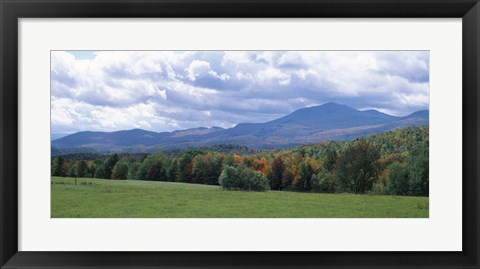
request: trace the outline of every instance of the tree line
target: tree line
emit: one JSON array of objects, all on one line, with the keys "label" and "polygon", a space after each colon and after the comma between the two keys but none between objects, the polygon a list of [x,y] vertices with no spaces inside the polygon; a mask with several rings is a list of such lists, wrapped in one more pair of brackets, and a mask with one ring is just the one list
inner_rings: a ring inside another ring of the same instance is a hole
[{"label": "tree line", "polygon": [[51,176],[90,177],[109,179],[123,179],[152,180],[217,185],[230,190],[250,190],[255,191],[276,190],[333,193],[339,192],[429,196],[429,148],[428,127],[409,127],[349,141],[330,142],[294,147],[289,149],[242,155],[236,153],[220,152],[202,149],[191,149],[183,150],[174,156],[161,152],[150,154],[114,154],[106,156],[95,155],[95,158],[87,159],[59,156],[52,158]]}]

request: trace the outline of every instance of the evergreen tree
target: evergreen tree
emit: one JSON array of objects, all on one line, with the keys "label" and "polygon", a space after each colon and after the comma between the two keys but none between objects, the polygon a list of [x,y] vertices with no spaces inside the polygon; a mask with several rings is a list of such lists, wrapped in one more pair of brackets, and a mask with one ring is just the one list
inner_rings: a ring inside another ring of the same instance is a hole
[{"label": "evergreen tree", "polygon": [[51,169],[51,175],[54,176],[58,176],[62,177],[66,176],[65,161],[62,157],[55,157],[52,162]]},{"label": "evergreen tree", "polygon": [[117,154],[114,154],[110,156],[104,161],[104,166],[103,164],[105,171],[104,178],[109,179],[111,178],[111,176],[113,168],[119,159]]},{"label": "evergreen tree", "polygon": [[77,164],[76,170],[77,168],[77,176],[80,177],[89,177],[89,172],[87,162],[83,160],[79,161]]}]

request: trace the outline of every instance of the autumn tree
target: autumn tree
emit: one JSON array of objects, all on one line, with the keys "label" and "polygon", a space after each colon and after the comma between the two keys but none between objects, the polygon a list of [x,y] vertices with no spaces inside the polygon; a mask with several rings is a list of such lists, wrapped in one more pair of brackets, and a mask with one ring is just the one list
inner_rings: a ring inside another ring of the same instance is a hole
[{"label": "autumn tree", "polygon": [[264,157],[259,158],[254,160],[253,161],[251,165],[254,170],[260,172],[265,175],[267,175],[269,171],[269,161]]}]

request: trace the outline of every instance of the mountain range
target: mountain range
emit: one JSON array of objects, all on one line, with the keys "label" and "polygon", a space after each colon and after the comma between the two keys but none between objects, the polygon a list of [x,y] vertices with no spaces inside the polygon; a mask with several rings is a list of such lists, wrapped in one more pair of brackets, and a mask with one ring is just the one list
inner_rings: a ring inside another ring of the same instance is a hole
[{"label": "mountain range", "polygon": [[52,153],[61,150],[71,153],[80,152],[152,152],[162,150],[170,150],[195,147],[203,147],[222,144],[233,144],[256,148],[285,148],[302,144],[316,143],[324,141],[341,140],[349,140],[368,135],[409,126],[429,125],[429,110],[418,111],[403,117],[392,116],[375,110],[360,111],[344,105],[333,103],[327,103],[322,105],[299,109],[283,117],[263,123],[239,123],[235,127],[226,129],[218,127],[204,127],[160,133],[137,129],[109,132],[97,132],[87,131],[75,133],[52,141]]}]

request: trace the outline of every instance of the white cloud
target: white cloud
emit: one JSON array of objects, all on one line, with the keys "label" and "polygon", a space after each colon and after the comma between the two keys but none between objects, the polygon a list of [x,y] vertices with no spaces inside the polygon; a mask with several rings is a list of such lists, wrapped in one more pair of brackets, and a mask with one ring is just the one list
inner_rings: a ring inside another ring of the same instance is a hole
[{"label": "white cloud", "polygon": [[194,81],[199,77],[211,76],[212,77],[217,78],[223,81],[230,79],[230,75],[226,74],[222,74],[220,75],[215,71],[211,69],[210,63],[209,63],[205,61],[193,60],[189,66],[186,70],[188,74],[188,78],[192,81]]},{"label": "white cloud", "polygon": [[279,84],[284,85],[288,85],[290,82],[291,74],[284,72],[280,69],[274,68],[267,68],[263,70],[262,70],[257,73],[257,77],[260,83],[263,82],[271,80],[276,80]]},{"label": "white cloud", "polygon": [[332,101],[358,108],[370,107],[397,115],[405,115],[420,109],[427,109],[429,102],[429,52],[397,51],[208,51],[98,51],[93,58],[77,59],[69,52],[56,51],[51,53],[52,131],[60,133],[88,130],[103,130],[108,131],[137,128],[160,131],[206,126],[230,127],[240,122],[258,122],[270,120],[300,108]]},{"label": "white cloud", "polygon": [[188,74],[188,78],[193,81],[197,79],[196,78],[200,76],[205,75],[210,71],[210,63],[209,63],[205,61],[193,60],[187,69]]},{"label": "white cloud", "polygon": [[225,66],[229,64],[236,64],[234,65],[243,64],[247,64],[251,62],[250,55],[250,53],[246,51],[225,51],[222,60],[222,66]]},{"label": "white cloud", "polygon": [[296,68],[305,66],[305,62],[302,57],[302,54],[298,52],[293,51],[289,51],[282,54],[277,61],[277,65],[287,67],[292,67],[292,68],[296,67]]}]

